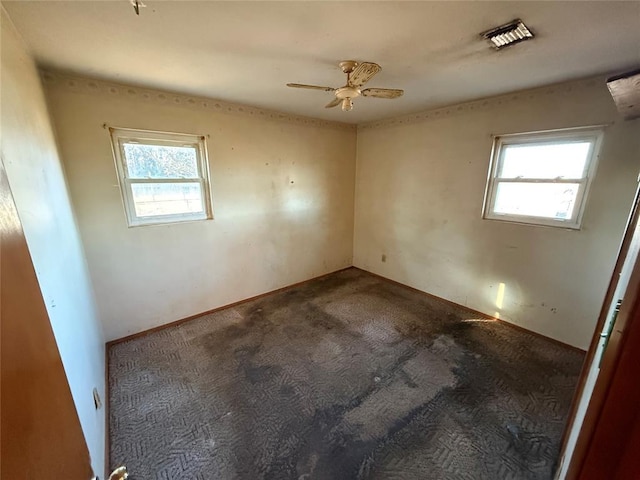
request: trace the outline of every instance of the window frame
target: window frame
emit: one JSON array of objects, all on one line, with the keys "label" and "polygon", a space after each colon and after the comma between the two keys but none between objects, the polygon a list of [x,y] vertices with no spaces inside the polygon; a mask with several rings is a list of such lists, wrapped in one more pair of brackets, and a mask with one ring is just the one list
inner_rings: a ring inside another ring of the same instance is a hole
[{"label": "window frame", "polygon": [[[591,184],[595,175],[604,133],[604,126],[589,126],[563,129],[499,135],[494,136],[483,204],[482,218],[519,224],[580,230]],[[547,179],[523,177],[505,179],[497,177],[504,160],[505,146],[530,144],[545,145],[579,143],[589,141],[590,145],[582,177],[578,178],[563,178]],[[579,184],[571,219],[561,219],[535,216],[498,213],[494,212],[498,183],[536,183],[559,184],[564,183]]]},{"label": "window frame", "polygon": [[[112,150],[128,227],[133,227],[179,223],[214,219],[213,215],[206,138],[202,135],[113,127],[109,127]],[[144,145],[175,146],[187,146],[195,148],[198,177],[152,178],[129,178],[124,147],[125,143],[136,143]],[[200,183],[203,211],[201,212],[146,216],[138,216],[136,212],[132,184],[193,183]]]}]

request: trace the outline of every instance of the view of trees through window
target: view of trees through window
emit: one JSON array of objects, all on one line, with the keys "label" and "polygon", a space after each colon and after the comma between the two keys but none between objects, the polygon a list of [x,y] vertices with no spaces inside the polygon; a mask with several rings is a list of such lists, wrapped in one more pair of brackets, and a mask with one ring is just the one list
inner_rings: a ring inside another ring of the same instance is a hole
[{"label": "view of trees through window", "polygon": [[110,128],[112,143],[127,222],[129,226],[136,226],[212,219],[205,136],[199,135],[119,128]]},{"label": "view of trees through window", "polygon": [[195,146],[170,146],[133,143],[125,143],[123,146],[129,178],[198,178],[197,156]]},{"label": "view of trees through window", "polygon": [[[131,143],[124,143],[123,148],[128,178],[131,182],[131,190],[136,217],[149,217],[190,214],[204,212],[196,146],[177,146]],[[184,180],[191,179],[197,179],[197,181],[176,183],[176,179]],[[148,182],[148,180],[157,180],[157,182]]]}]

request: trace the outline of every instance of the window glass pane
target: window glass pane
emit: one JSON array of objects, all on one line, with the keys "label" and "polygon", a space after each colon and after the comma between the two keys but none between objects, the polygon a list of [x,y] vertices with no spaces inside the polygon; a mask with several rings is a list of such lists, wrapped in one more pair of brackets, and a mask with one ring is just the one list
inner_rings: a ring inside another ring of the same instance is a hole
[{"label": "window glass pane", "polygon": [[128,175],[129,178],[198,178],[196,147],[184,146],[172,146],[148,145],[133,143],[125,143],[123,146]]},{"label": "window glass pane", "polygon": [[500,214],[507,214],[540,217],[554,219],[571,219],[575,205],[579,187],[578,183],[524,183],[498,182],[497,187],[494,212]]},{"label": "window glass pane", "polygon": [[131,184],[136,214],[139,217],[149,217],[161,215],[171,215],[188,214],[204,212],[201,187],[200,183],[135,183]]},{"label": "window glass pane", "polygon": [[498,178],[515,178],[519,177],[526,178],[552,179],[558,177],[570,179],[576,179],[583,178],[587,158],[591,142],[575,142],[574,143],[533,145],[527,144],[503,146],[503,159]]}]

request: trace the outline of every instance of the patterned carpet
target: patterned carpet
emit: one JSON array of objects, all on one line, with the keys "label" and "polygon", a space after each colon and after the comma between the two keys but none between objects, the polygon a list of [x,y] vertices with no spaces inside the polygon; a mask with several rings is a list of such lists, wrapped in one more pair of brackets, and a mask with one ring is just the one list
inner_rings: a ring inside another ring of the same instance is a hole
[{"label": "patterned carpet", "polygon": [[183,324],[112,346],[109,351],[111,466],[127,464],[133,480],[243,479],[304,480],[381,479],[551,479],[561,435],[583,357],[580,353],[500,323],[473,318],[468,312],[352,268],[292,289],[211,314]]}]

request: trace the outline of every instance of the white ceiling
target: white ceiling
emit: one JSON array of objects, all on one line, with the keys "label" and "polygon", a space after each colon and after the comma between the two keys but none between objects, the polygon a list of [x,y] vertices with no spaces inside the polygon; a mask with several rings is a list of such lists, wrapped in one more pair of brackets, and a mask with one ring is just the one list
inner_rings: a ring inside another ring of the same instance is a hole
[{"label": "white ceiling", "polygon": [[[42,66],[115,81],[216,98],[313,117],[357,123],[599,73],[616,73],[640,66],[640,1],[540,2],[444,2],[358,2],[266,2],[196,2],[145,0],[146,6],[137,17],[128,0],[109,1],[2,1],[3,5]],[[322,108],[333,98],[331,93],[286,88],[287,81],[341,87],[345,79],[336,62],[346,59],[377,61],[383,69],[367,86],[405,89],[405,96],[395,100],[358,98],[352,112]],[[480,32],[519,17],[538,35],[536,39],[496,52],[478,36]]]}]

